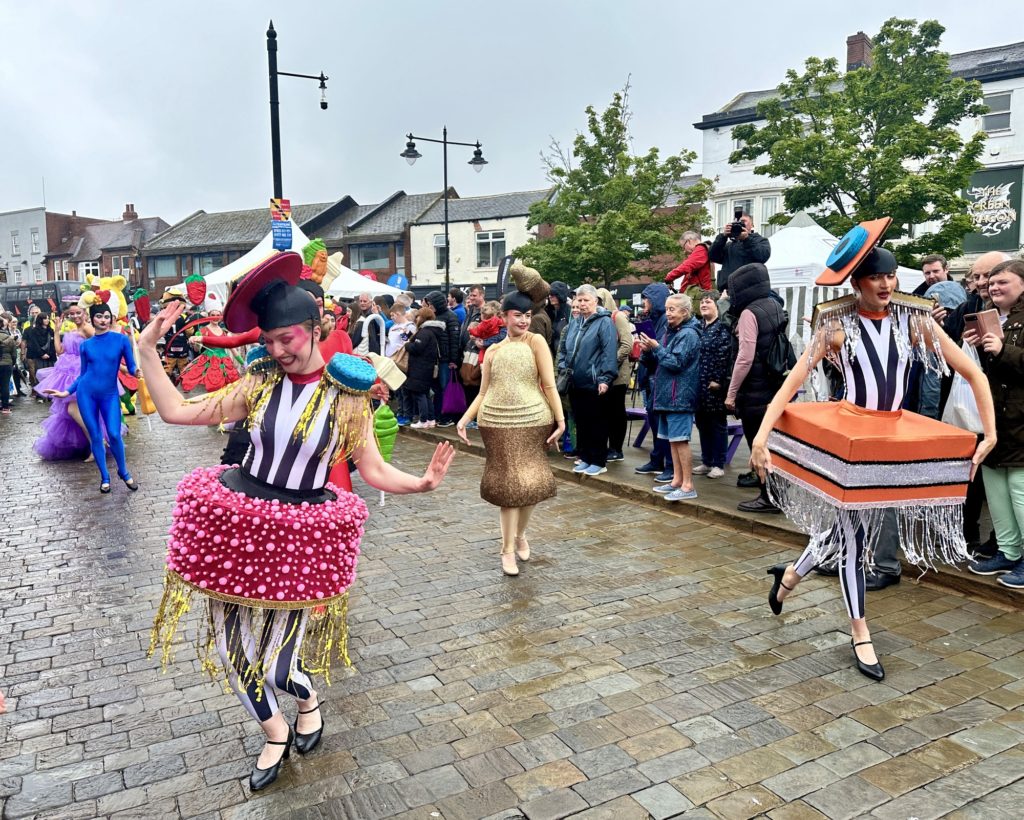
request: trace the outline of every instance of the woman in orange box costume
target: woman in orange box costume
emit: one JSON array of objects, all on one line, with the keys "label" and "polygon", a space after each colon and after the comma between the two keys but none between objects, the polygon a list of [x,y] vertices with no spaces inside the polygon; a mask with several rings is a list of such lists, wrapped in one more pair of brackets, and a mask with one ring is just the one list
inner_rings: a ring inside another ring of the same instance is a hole
[{"label": "woman in orange box costume", "polygon": [[[851,275],[854,294],[816,306],[811,343],[774,398],[752,446],[751,464],[767,483],[772,499],[811,539],[797,562],[768,569],[774,580],[768,601],[775,615],[781,612],[783,599],[817,563],[838,557],[841,587],[851,622],[851,642],[858,671],[878,681],[885,675],[872,646],[864,610],[864,568],[871,565],[873,546],[882,526],[897,526],[901,545],[909,562],[931,567],[936,559],[952,562],[967,559],[962,530],[962,504],[970,477],[996,442],[992,397],[982,371],[932,322],[930,301],[898,293],[897,265],[892,253],[878,245],[892,219],[884,218],[857,225],[836,246],[816,284],[837,287]],[[948,375],[948,364],[970,382],[983,420],[985,436],[977,445],[975,435],[901,409],[911,364],[917,360],[924,368]],[[825,357],[834,363],[845,379],[846,395],[842,402],[788,404],[805,379]]]}]

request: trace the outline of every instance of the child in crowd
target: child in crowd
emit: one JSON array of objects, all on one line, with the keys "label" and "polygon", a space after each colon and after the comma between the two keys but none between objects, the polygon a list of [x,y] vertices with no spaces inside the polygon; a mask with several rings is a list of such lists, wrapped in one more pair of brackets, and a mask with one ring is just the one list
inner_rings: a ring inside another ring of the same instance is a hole
[{"label": "child in crowd", "polygon": [[503,340],[507,333],[504,323],[501,318],[501,304],[497,301],[488,301],[481,309],[481,321],[471,325],[468,332],[476,341],[476,345],[480,350],[480,363],[482,364],[487,347]]}]

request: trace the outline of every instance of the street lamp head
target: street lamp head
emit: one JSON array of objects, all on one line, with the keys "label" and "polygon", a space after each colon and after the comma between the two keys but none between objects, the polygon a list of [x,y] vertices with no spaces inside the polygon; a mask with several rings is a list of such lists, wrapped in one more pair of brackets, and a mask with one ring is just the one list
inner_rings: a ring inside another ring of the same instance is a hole
[{"label": "street lamp head", "polygon": [[484,165],[488,164],[485,159],[483,159],[481,147],[479,142],[477,142],[476,147],[473,153],[473,158],[468,163],[473,167],[475,172],[479,173],[482,169]]},{"label": "street lamp head", "polygon": [[320,106],[322,110],[328,110],[328,104],[326,96],[326,82],[328,78],[321,72],[319,79],[320,83],[319,87],[321,91]]},{"label": "street lamp head", "polygon": [[414,164],[416,160],[422,156],[416,149],[415,142],[411,139],[412,135],[410,133],[406,146],[406,150],[399,155],[404,158],[405,158],[410,166]]}]

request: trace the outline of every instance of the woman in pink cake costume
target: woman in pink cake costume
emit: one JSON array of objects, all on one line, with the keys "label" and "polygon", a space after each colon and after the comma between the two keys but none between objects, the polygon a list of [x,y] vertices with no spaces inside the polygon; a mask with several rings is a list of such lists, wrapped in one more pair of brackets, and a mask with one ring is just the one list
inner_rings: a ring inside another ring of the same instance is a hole
[{"label": "woman in pink cake costume", "polygon": [[[169,423],[203,425],[248,419],[252,444],[241,466],[198,468],[180,481],[169,538],[164,595],[154,624],[150,652],[160,649],[166,666],[179,622],[197,596],[208,604],[207,629],[198,646],[204,669],[214,676],[223,675],[252,717],[259,722],[268,740],[251,773],[250,786],[256,792],[274,781],[291,748],[306,755],[319,743],[324,724],[311,675],[322,675],[328,684],[332,660],[347,662],[346,594],[354,581],[360,541],[368,513],[362,499],[327,482],[332,465],[351,456],[367,484],[392,494],[432,491],[443,480],[455,453],[449,444],[438,445],[423,477],[413,477],[385,463],[377,448],[367,393],[377,377],[372,365],[352,355],[336,354],[326,364],[319,351],[320,313],[313,296],[297,286],[303,260],[295,253],[278,253],[242,278],[225,307],[224,324],[235,334],[259,327],[266,343],[250,352],[246,376],[216,392],[186,401],[163,371],[155,346],[180,315],[182,303],[167,307],[139,336],[140,362],[158,412]],[[278,704],[285,693],[297,700],[298,720],[289,727]]]}]

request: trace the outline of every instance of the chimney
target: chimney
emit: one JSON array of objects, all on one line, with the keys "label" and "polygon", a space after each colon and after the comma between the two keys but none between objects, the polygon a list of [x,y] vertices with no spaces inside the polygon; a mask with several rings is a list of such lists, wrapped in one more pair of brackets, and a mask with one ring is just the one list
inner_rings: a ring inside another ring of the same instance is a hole
[{"label": "chimney", "polygon": [[138,215],[134,208],[134,203],[129,203],[125,205],[125,210],[122,215],[122,221],[133,221],[138,219]]},{"label": "chimney", "polygon": [[871,39],[862,31],[858,31],[855,35],[852,35],[847,38],[847,71],[852,71],[859,68],[871,66],[872,62],[872,55],[871,55],[872,43]]}]

